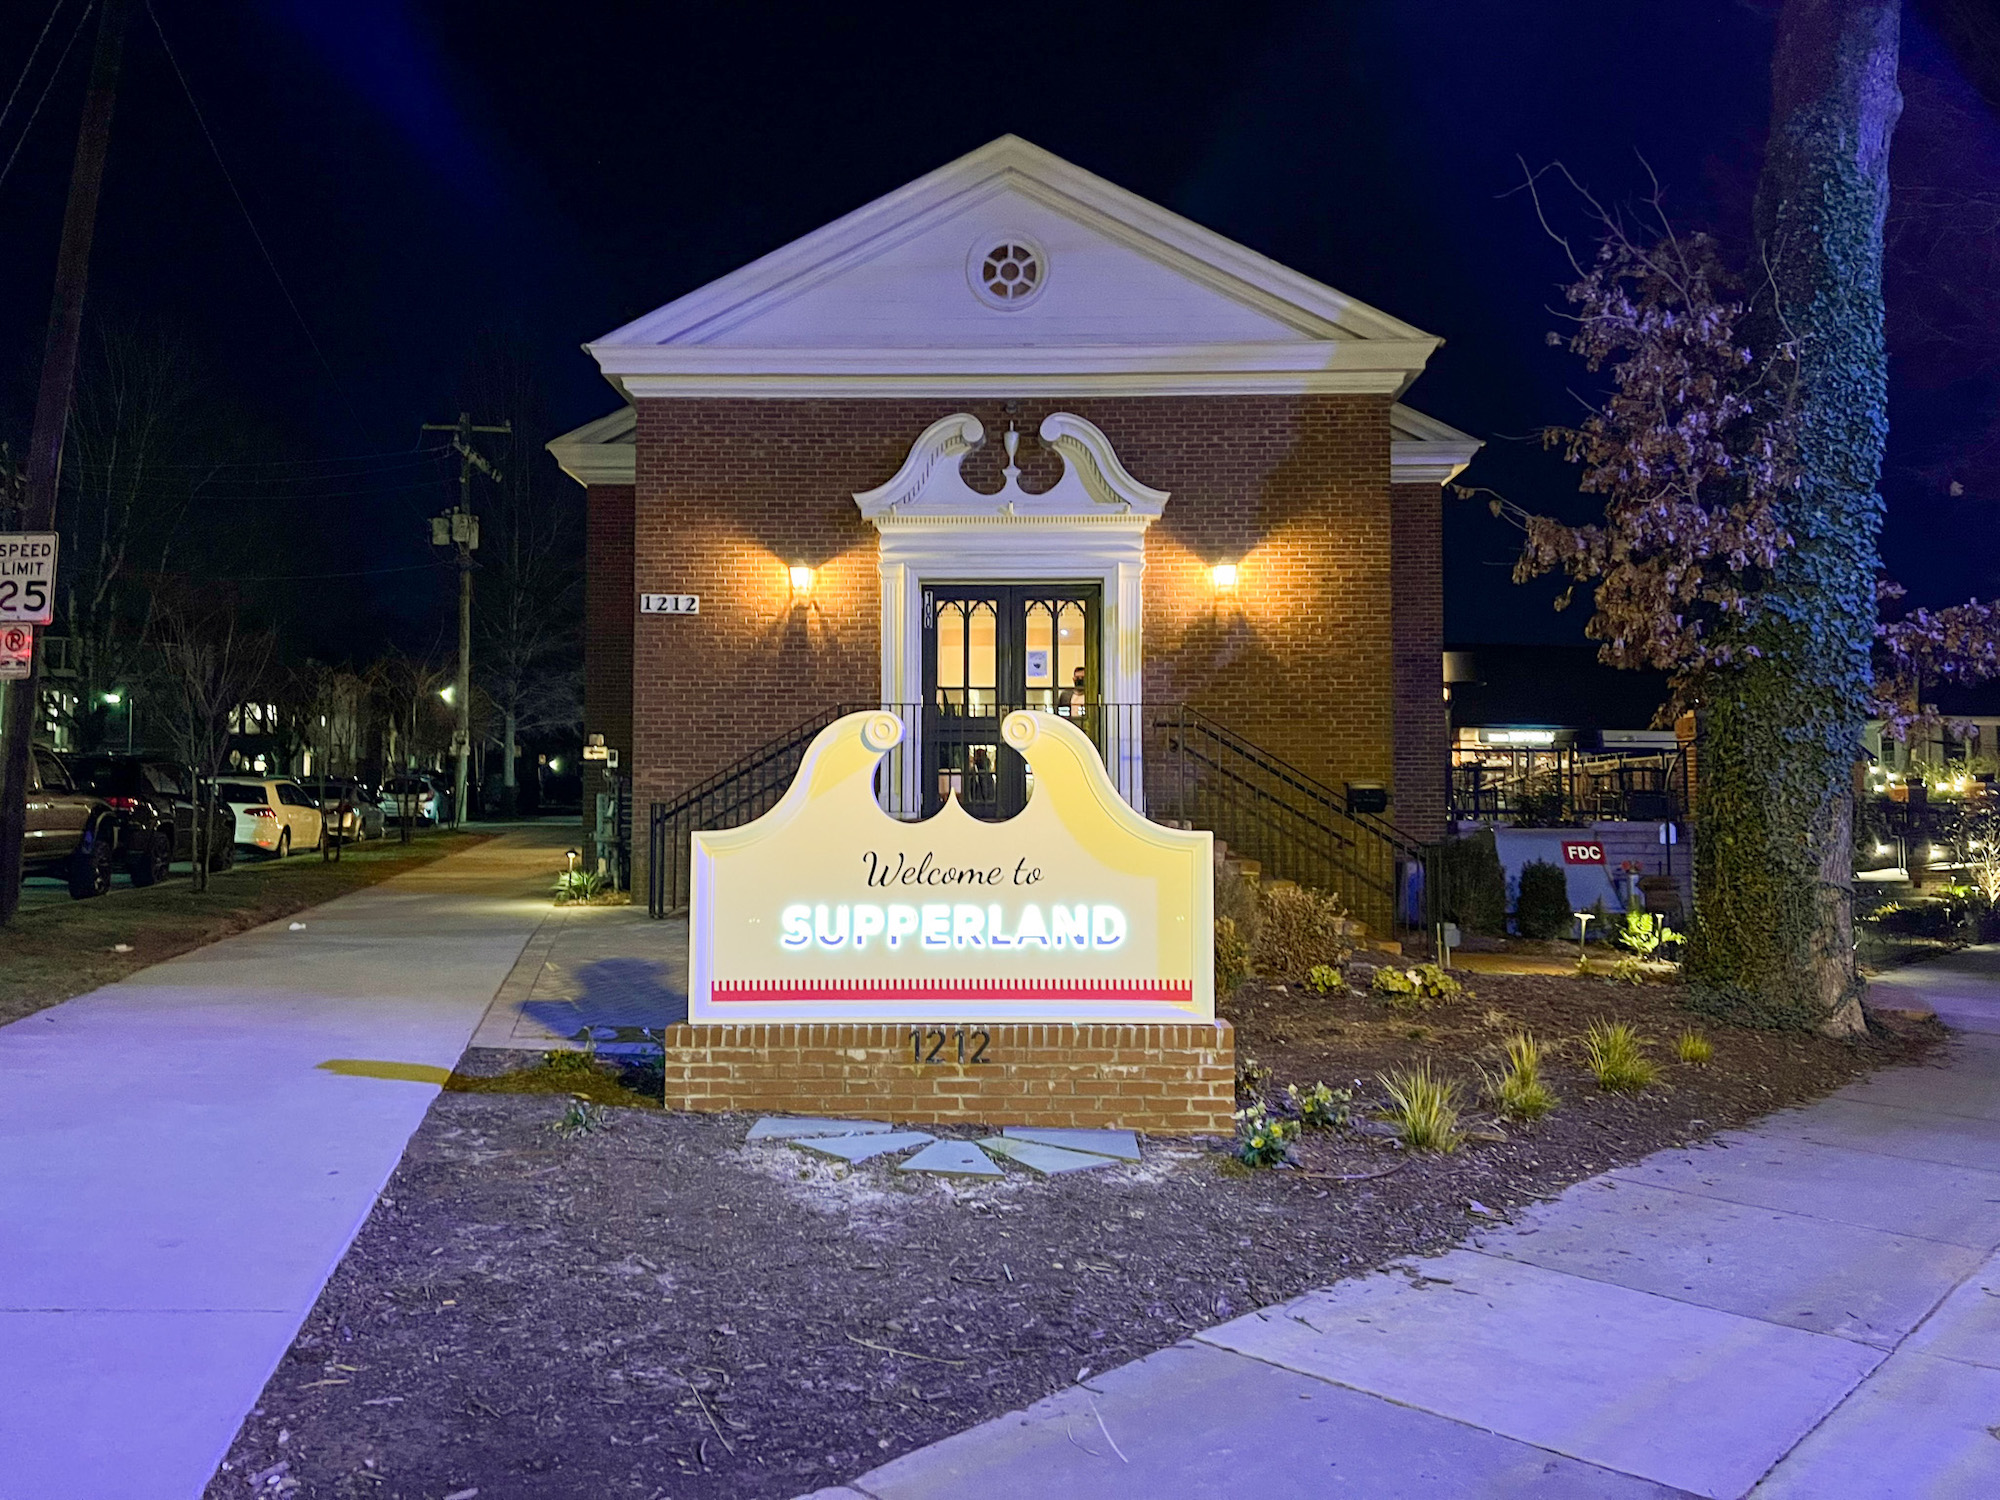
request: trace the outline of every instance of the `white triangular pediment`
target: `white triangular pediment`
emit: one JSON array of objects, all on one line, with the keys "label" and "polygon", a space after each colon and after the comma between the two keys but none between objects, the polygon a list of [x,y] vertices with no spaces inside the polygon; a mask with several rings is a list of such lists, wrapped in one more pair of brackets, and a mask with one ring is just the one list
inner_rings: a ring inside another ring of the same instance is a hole
[{"label": "white triangular pediment", "polygon": [[[1400,390],[1414,378],[1438,340],[1011,136],[1005,137],[589,345],[605,373],[633,394],[689,394],[695,386],[754,394],[944,390]],[[999,279],[1024,273],[1033,290],[1016,298]]]}]

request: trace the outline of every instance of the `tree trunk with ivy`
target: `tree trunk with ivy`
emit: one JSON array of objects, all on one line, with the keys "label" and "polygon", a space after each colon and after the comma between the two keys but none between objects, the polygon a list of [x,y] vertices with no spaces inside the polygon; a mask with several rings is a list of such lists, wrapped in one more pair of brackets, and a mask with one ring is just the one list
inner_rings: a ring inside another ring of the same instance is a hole
[{"label": "tree trunk with ivy", "polygon": [[1772,289],[1752,335],[1766,349],[1789,343],[1795,352],[1799,489],[1782,503],[1782,522],[1793,540],[1758,593],[1743,632],[1760,654],[1712,680],[1703,703],[1696,867],[1698,917],[1686,967],[1706,1003],[1735,1019],[1853,1034],[1863,1029],[1852,939],[1853,776],[1871,687],[1881,502],[1877,489],[1887,421],[1881,268],[1890,138],[1902,104],[1897,82],[1899,0],[1787,0],[1777,22],[1770,135],[1755,205],[1756,230],[1768,262]]}]

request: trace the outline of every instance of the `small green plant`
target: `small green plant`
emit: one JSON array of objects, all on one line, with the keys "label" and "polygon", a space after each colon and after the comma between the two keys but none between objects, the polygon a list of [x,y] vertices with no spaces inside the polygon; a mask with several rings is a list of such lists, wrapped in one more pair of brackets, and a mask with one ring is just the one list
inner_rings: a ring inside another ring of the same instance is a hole
[{"label": "small green plant", "polygon": [[1428,963],[1405,969],[1385,967],[1376,970],[1372,982],[1375,992],[1381,995],[1391,1010],[1401,1013],[1426,1010],[1432,1003],[1472,998],[1472,994],[1448,971],[1436,964]]},{"label": "small green plant", "polygon": [[583,1050],[548,1051],[543,1054],[543,1067],[549,1073],[558,1075],[585,1074],[594,1071],[596,1064],[594,1041],[587,1041]]},{"label": "small green plant", "polygon": [[1214,965],[1216,988],[1223,994],[1233,993],[1250,974],[1250,949],[1233,918],[1225,916],[1217,919],[1215,924]]},{"label": "small green plant", "polygon": [[1636,908],[1626,911],[1622,926],[1615,930],[1615,941],[1639,962],[1654,962],[1662,948],[1678,945],[1683,941],[1682,936],[1668,925],[1665,919],[1653,913]]},{"label": "small green plant", "polygon": [[1676,1042],[1676,1053],[1682,1063],[1694,1066],[1704,1066],[1712,1060],[1714,1049],[1712,1041],[1699,1031],[1690,1028],[1682,1031]]},{"label": "small green plant", "polygon": [[580,1094],[571,1099],[562,1116],[549,1127],[564,1139],[574,1140],[607,1127],[610,1121],[604,1106],[593,1102]]},{"label": "small green plant", "polygon": [[1272,1069],[1247,1053],[1237,1053],[1234,1082],[1236,1097],[1253,1103],[1261,1101],[1272,1079]]},{"label": "small green plant", "polygon": [[557,904],[585,901],[604,895],[610,888],[609,878],[601,871],[578,869],[565,872],[559,876],[554,889]]},{"label": "small green plant", "polygon": [[1511,1119],[1532,1122],[1556,1108],[1558,1099],[1540,1078],[1541,1048],[1530,1034],[1517,1033],[1505,1042],[1505,1062],[1500,1072],[1487,1078],[1487,1090],[1501,1114]]},{"label": "small green plant", "polygon": [[1354,949],[1347,912],[1335,895],[1291,885],[1277,885],[1260,891],[1258,906],[1258,924],[1252,953],[1259,971],[1282,980],[1299,982],[1317,967],[1338,967]]},{"label": "small green plant", "polygon": [[1599,1021],[1592,1023],[1585,1040],[1587,1063],[1600,1088],[1608,1092],[1638,1093],[1657,1080],[1657,1068],[1644,1054],[1646,1044],[1633,1027],[1623,1022],[1609,1023]]},{"label": "small green plant", "polygon": [[1302,1127],[1315,1130],[1344,1129],[1349,1125],[1352,1093],[1349,1089],[1332,1089],[1322,1081],[1302,1092],[1297,1085],[1288,1086],[1288,1097],[1293,1111]]},{"label": "small green plant", "polygon": [[1516,926],[1520,937],[1539,940],[1560,938],[1573,925],[1564,866],[1540,860],[1526,863],[1520,872],[1516,910]]},{"label": "small green plant", "polygon": [[1273,1167],[1286,1160],[1291,1146],[1300,1129],[1298,1122],[1271,1118],[1262,1105],[1258,1104],[1235,1113],[1238,1124],[1237,1158],[1246,1165],[1255,1168]]},{"label": "small green plant", "polygon": [[1389,1097],[1388,1119],[1408,1149],[1446,1154],[1456,1150],[1463,1140],[1459,1125],[1458,1090],[1455,1082],[1437,1077],[1427,1062],[1379,1078]]},{"label": "small green plant", "polygon": [[1305,977],[1305,985],[1320,996],[1347,992],[1347,985],[1343,973],[1337,966],[1322,964],[1310,968]]}]

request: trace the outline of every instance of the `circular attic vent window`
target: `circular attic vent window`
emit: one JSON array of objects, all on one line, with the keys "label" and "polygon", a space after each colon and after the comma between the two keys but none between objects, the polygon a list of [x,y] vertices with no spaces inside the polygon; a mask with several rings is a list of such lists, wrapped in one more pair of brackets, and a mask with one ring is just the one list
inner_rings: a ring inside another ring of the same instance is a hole
[{"label": "circular attic vent window", "polygon": [[1047,277],[1047,258],[1042,249],[1030,239],[1016,236],[999,242],[984,242],[971,252],[968,268],[975,293],[993,306],[1010,309],[1025,305],[1041,291]]}]

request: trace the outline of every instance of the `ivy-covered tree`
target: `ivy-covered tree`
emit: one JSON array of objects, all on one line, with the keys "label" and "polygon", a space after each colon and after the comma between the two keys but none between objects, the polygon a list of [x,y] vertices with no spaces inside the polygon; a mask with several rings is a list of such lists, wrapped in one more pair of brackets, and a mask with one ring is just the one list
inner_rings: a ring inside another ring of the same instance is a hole
[{"label": "ivy-covered tree", "polygon": [[1555,434],[1583,471],[1583,488],[1607,496],[1604,525],[1575,528],[1515,513],[1528,532],[1517,578],[1558,571],[1596,587],[1590,632],[1611,662],[1672,672],[1677,701],[1700,715],[1703,751],[1697,788],[1696,925],[1685,963],[1698,1003],[1739,1020],[1854,1035],[1863,1029],[1852,939],[1853,768],[1872,699],[1881,504],[1877,490],[1887,419],[1881,266],[1890,138],[1902,104],[1897,85],[1899,0],[1784,0],[1777,18],[1770,131],[1753,213],[1762,264],[1747,284],[1730,275],[1711,241],[1659,226],[1638,237],[1607,213],[1603,248],[1571,289],[1574,350],[1611,374],[1612,398],[1579,426]]}]

